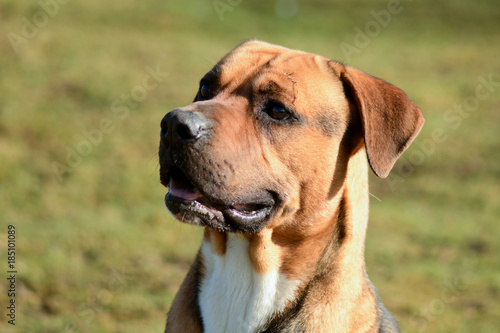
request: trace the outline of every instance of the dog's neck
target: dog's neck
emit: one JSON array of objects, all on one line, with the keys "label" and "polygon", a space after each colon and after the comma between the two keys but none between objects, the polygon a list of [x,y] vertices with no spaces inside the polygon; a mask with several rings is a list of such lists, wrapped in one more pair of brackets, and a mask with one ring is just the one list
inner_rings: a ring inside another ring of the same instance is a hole
[{"label": "dog's neck", "polygon": [[[368,218],[368,168],[364,149],[360,149],[350,158],[344,181],[329,203],[337,208],[327,207],[336,214],[323,217],[324,221],[314,221],[325,226],[314,235],[291,240],[272,228],[267,228],[257,234],[249,236],[245,235],[220,233],[207,228],[201,250],[201,259],[205,269],[201,279],[199,298],[199,303],[205,332],[257,332],[269,325],[282,314],[295,307],[300,306],[302,311],[307,311],[309,318],[329,318],[340,327],[350,327],[350,319],[353,311],[359,311],[348,306],[366,307],[367,313],[374,313],[372,306],[374,302],[365,271],[364,254],[365,231]],[[300,299],[307,287],[307,298],[318,298],[331,297],[323,306],[316,301],[308,308],[308,302]],[[358,300],[368,297],[367,303]],[[374,318],[366,318],[367,323]],[[323,315],[325,311],[329,312],[328,316]]]}]

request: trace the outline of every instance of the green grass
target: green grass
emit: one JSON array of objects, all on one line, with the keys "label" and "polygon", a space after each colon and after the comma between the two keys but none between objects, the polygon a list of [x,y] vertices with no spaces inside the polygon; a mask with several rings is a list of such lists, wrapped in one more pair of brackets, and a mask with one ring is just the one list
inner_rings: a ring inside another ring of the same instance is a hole
[{"label": "green grass", "polygon": [[[15,53],[7,35],[11,32],[21,35],[25,17],[30,21],[42,10],[38,2],[16,2],[0,0],[0,197],[0,245],[5,251],[8,223],[17,227],[17,326],[11,327],[2,316],[0,331],[6,332],[162,332],[166,312],[197,250],[202,230],[173,221],[161,203],[165,190],[159,183],[156,156],[160,120],[167,111],[192,101],[200,77],[224,54],[245,39],[256,38],[328,56],[383,78],[404,89],[424,113],[427,123],[416,141],[393,171],[392,177],[401,176],[401,182],[371,178],[372,201],[366,251],[368,271],[388,309],[396,315],[404,332],[497,332],[500,325],[500,275],[497,258],[500,251],[500,135],[500,85],[469,114],[455,130],[443,117],[449,109],[474,95],[480,76],[500,82],[500,36],[498,32],[500,10],[496,1],[401,1],[403,9],[358,53],[347,59],[341,50],[341,42],[353,44],[357,27],[362,30],[373,18],[369,11],[386,10],[388,1],[301,1],[293,19],[277,16],[274,1],[243,1],[220,19],[211,1],[123,1],[105,4],[96,0],[68,2]],[[139,90],[150,66],[166,73],[157,87],[148,91],[144,100],[118,113],[113,107],[116,100]],[[447,137],[436,145],[410,174],[399,173],[432,137],[437,128]],[[89,150],[61,175],[54,171],[54,162],[67,165],[68,148]],[[83,133],[98,129],[103,118],[112,127],[92,145]],[[8,301],[4,277],[7,263],[4,255],[1,263],[0,305],[4,308]]]}]

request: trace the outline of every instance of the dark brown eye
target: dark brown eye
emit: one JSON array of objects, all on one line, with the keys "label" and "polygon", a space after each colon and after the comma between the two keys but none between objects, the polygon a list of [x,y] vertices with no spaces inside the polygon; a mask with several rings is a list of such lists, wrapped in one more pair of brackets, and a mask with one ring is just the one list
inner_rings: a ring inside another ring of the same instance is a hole
[{"label": "dark brown eye", "polygon": [[266,112],[272,119],[280,121],[290,119],[292,116],[290,112],[283,106],[282,105],[277,103],[273,103],[266,108]]},{"label": "dark brown eye", "polygon": [[200,88],[199,92],[201,99],[206,99],[210,98],[210,86],[207,84],[202,84]]}]

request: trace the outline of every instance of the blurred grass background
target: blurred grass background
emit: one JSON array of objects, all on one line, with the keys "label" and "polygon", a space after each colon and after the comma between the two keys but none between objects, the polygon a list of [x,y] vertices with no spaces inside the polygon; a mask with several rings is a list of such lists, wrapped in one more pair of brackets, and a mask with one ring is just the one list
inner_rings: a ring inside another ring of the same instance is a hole
[{"label": "blurred grass background", "polygon": [[[199,79],[220,57],[245,39],[255,38],[319,54],[345,62],[402,87],[426,115],[426,127],[387,180],[371,178],[371,216],[365,256],[369,274],[389,310],[395,314],[404,332],[497,332],[500,325],[500,266],[498,261],[500,230],[500,93],[500,6],[496,0],[402,1],[383,27],[374,17],[394,1],[259,0],[113,1],[0,1],[0,245],[2,249],[0,303],[4,313],[8,303],[6,273],[7,224],[17,226],[17,319],[15,329],[2,314],[0,332],[162,332],[167,309],[197,250],[202,230],[175,222],[163,207],[164,190],[158,180],[157,150],[160,118],[172,108],[190,103],[196,91]],[[482,79],[497,82],[489,85],[489,95],[480,100],[474,97]],[[151,70],[161,72],[157,87],[147,78]],[[371,29],[365,46],[359,33]],[[455,105],[469,106],[462,114],[453,111]],[[347,44],[358,49],[350,55],[345,52]],[[439,140],[433,138],[435,130],[440,131]]]}]

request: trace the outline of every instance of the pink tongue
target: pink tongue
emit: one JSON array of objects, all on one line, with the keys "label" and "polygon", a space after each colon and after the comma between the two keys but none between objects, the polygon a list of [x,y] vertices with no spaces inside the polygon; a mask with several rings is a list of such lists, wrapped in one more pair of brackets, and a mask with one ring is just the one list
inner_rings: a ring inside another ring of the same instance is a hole
[{"label": "pink tongue", "polygon": [[187,184],[184,182],[176,180],[171,179],[169,184],[170,192],[172,196],[186,200],[192,201],[197,199],[200,195],[199,191],[191,184]]}]

